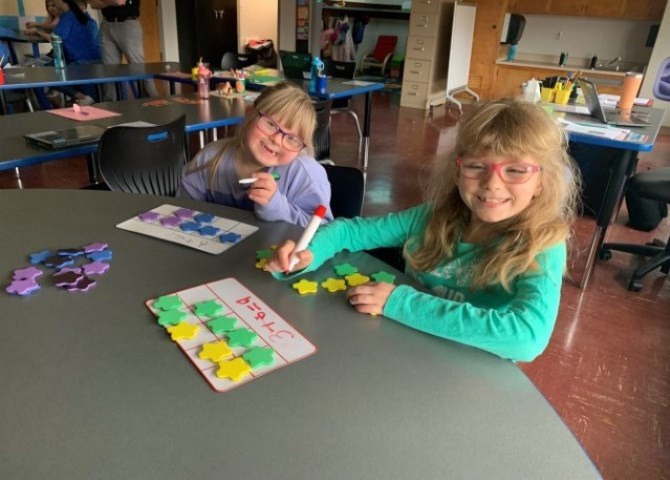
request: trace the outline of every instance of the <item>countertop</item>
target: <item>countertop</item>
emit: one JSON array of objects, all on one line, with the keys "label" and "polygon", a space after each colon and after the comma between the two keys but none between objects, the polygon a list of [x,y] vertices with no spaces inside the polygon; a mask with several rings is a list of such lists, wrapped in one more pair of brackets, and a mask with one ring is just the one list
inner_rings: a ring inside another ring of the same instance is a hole
[{"label": "countertop", "polygon": [[568,72],[574,72],[579,71],[595,75],[612,77],[618,79],[624,77],[626,72],[624,71],[593,69],[586,68],[580,65],[571,65],[561,66],[554,64],[544,62],[528,60],[516,60],[509,61],[505,58],[501,58],[495,61],[495,64],[514,67],[520,67],[544,69]]}]

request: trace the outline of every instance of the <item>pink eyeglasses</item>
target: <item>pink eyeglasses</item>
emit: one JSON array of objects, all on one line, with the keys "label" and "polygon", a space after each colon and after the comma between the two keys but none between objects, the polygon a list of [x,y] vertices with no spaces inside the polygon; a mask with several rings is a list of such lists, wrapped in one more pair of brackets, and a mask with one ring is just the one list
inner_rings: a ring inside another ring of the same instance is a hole
[{"label": "pink eyeglasses", "polygon": [[477,159],[461,158],[456,158],[456,163],[460,171],[464,178],[479,180],[486,178],[490,175],[491,171],[495,171],[504,182],[512,184],[521,184],[527,182],[536,172],[541,171],[541,167],[532,164],[524,163],[489,163]]}]

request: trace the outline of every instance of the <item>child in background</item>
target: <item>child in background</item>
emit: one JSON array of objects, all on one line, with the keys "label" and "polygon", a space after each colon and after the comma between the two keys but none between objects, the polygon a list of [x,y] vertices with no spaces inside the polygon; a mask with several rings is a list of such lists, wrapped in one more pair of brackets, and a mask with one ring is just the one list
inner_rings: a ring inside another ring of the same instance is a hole
[{"label": "child in background", "polygon": [[[399,213],[373,218],[338,219],[318,231],[307,250],[298,253],[299,260],[295,270],[313,271],[341,250],[357,251],[379,247],[404,246],[403,254],[407,262],[406,273],[418,280],[431,293],[424,293],[410,286],[370,283],[351,288],[347,293],[348,300],[358,312],[383,315],[418,330],[476,347],[512,360],[531,361],[545,349],[553,330],[559,306],[562,278],[566,263],[566,244],[575,212],[580,177],[566,151],[566,136],[541,107],[516,101],[497,101],[481,105],[459,124],[454,150],[447,157],[442,171],[432,176],[427,203]],[[265,268],[278,277],[288,269],[295,243],[288,241],[277,249]]]},{"label": "child in background", "polygon": [[[315,208],[319,205],[330,205],[330,185],[324,169],[313,157],[312,138],[316,123],[316,114],[310,98],[301,88],[287,83],[282,83],[265,90],[256,100],[234,137],[211,143],[201,150],[187,166],[177,195],[248,210],[253,210],[260,219],[267,221],[284,221],[304,226],[309,222]],[[240,184],[240,179],[256,179],[252,184]],[[333,219],[329,209],[325,220]]]},{"label": "child in background", "polygon": [[62,10],[60,0],[46,0],[45,5],[47,13],[47,16],[44,21],[40,23],[32,22],[27,22],[25,32],[29,34],[37,35],[41,31],[49,33],[55,29],[59,21],[60,15],[62,14]]}]

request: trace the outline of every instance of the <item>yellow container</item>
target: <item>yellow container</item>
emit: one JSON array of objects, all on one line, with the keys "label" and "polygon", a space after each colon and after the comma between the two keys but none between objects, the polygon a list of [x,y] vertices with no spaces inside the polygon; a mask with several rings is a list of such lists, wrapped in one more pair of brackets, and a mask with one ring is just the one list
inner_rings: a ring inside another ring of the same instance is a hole
[{"label": "yellow container", "polygon": [[554,103],[559,104],[567,104],[571,93],[571,89],[563,89],[561,90],[556,90],[555,93],[555,98]]},{"label": "yellow container", "polygon": [[554,99],[555,88],[541,87],[541,100],[542,102],[551,103],[555,100]]}]

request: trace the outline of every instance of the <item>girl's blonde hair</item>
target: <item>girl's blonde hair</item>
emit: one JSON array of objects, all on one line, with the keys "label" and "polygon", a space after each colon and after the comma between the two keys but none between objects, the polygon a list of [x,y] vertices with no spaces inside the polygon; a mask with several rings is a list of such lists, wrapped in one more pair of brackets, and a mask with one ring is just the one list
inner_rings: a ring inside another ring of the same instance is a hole
[{"label": "girl's blonde hair", "polygon": [[250,128],[256,128],[255,124],[261,112],[281,124],[287,129],[296,132],[306,145],[305,150],[313,157],[314,151],[312,139],[316,125],[316,113],[310,97],[299,87],[287,82],[283,82],[266,89],[255,100],[253,106],[247,113],[244,120],[237,130],[234,136],[223,142],[219,152],[208,165],[209,171],[210,189],[215,190],[218,166],[229,149],[245,151],[244,141]]},{"label": "girl's blonde hair", "polygon": [[495,155],[518,159],[530,155],[543,170],[535,175],[541,175],[539,193],[524,210],[517,215],[494,226],[499,236],[483,250],[473,273],[472,286],[479,289],[497,282],[509,291],[515,278],[523,273],[538,268],[535,259],[539,252],[568,238],[576,212],[581,180],[574,163],[567,152],[567,138],[564,132],[540,106],[513,100],[500,100],[483,104],[462,120],[457,127],[456,142],[443,167],[443,171],[431,176],[427,191],[427,197],[432,209],[423,238],[405,245],[405,256],[411,268],[421,271],[431,270],[453,255],[454,248],[471,219],[471,212],[462,200],[458,190],[458,170],[456,159],[463,156],[476,157]]}]

